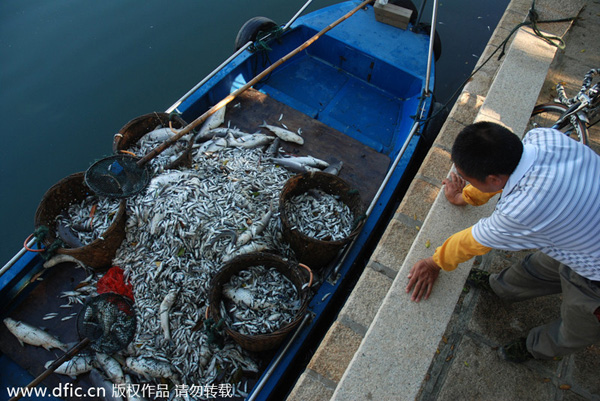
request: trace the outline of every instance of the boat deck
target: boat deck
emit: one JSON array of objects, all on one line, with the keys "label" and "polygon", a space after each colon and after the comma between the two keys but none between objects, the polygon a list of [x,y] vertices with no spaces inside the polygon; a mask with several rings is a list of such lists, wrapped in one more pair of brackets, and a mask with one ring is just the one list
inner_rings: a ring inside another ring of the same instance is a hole
[{"label": "boat deck", "polygon": [[250,89],[241,95],[228,106],[225,119],[226,124],[231,120],[231,125],[247,132],[255,132],[262,123],[279,126],[283,124],[291,131],[296,132],[299,128],[305,141],[303,145],[282,142],[282,146],[285,150],[297,155],[310,155],[331,163],[342,161],[344,164],[339,176],[360,192],[363,201],[366,205],[372,200],[382,182],[390,163],[389,157],[374,150],[315,119],[288,106],[256,90]]},{"label": "boat deck", "polygon": [[[77,303],[71,308],[60,308],[60,305],[69,303],[67,298],[61,298],[60,294],[64,291],[73,291],[76,286],[87,277],[87,272],[71,263],[65,263],[44,271],[43,278],[22,303],[4,316],[42,328],[58,338],[65,344],[73,344],[79,341],[77,329],[77,316],[64,321],[62,319],[80,311],[83,305]],[[3,357],[7,357],[35,377],[45,371],[44,365],[49,361],[56,360],[64,354],[61,350],[53,349],[48,351],[41,347],[27,345],[21,346],[18,341],[7,329],[3,323],[0,328],[0,352]],[[74,380],[67,376],[52,374],[41,383],[51,390],[65,383],[74,383],[85,391],[92,386],[87,379],[87,374]],[[58,316],[52,319],[43,320],[44,315],[51,312],[57,312]],[[14,386],[27,384],[31,380],[23,377],[23,383],[13,383]]]},{"label": "boat deck", "polygon": [[[374,197],[388,169],[390,162],[388,157],[308,116],[256,90],[249,89],[227,107],[225,123],[248,132],[255,132],[263,121],[273,125],[285,124],[292,132],[301,128],[305,142],[303,146],[282,142],[282,147],[290,153],[300,155],[310,155],[331,162],[342,161],[344,165],[339,176],[360,192],[364,203],[368,204]],[[71,345],[79,341],[77,330],[77,315],[65,321],[61,320],[79,311],[83,305],[78,304],[70,308],[63,308],[59,306],[67,303],[67,298],[61,296],[62,292],[75,290],[77,285],[87,276],[86,272],[70,263],[64,263],[44,272],[43,278],[25,299],[5,316],[45,329],[63,342]],[[54,360],[63,355],[62,351],[54,349],[50,351],[30,345],[21,346],[16,338],[8,331],[4,325],[0,325],[0,350],[3,358],[7,357],[26,370],[34,377],[42,373],[46,362]],[[62,383],[72,383],[83,390],[97,386],[89,381],[89,374],[82,375],[75,379],[62,375],[52,374],[42,383],[50,389],[58,387]],[[44,315],[52,312],[59,312],[58,316],[52,319],[43,320]],[[23,378],[21,385],[27,384],[32,378]]]}]

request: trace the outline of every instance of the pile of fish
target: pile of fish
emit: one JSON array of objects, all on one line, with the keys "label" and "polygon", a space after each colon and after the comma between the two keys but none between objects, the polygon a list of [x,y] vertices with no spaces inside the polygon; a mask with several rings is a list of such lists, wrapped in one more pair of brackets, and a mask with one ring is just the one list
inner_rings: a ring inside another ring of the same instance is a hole
[{"label": "pile of fish", "polygon": [[132,358],[142,358],[147,364],[168,363],[170,370],[161,369],[159,374],[148,374],[156,379],[177,377],[181,384],[211,383],[217,380],[228,382],[237,371],[257,371],[256,363],[234,343],[223,349],[209,342],[210,337],[203,324],[205,316],[211,279],[225,261],[239,254],[267,249],[288,257],[294,256],[281,239],[276,205],[279,193],[284,183],[291,175],[288,171],[265,161],[261,149],[225,148],[216,153],[196,155],[194,167],[187,170],[168,170],[152,179],[145,193],[129,199],[126,237],[113,262],[124,269],[133,286],[138,325],[132,348]]},{"label": "pile of fish", "polygon": [[221,316],[227,316],[227,323],[231,329],[245,335],[252,335],[272,333],[294,320],[301,306],[301,299],[293,283],[283,274],[275,268],[258,265],[241,271],[237,274],[232,276],[228,282],[223,285],[223,295],[227,302],[222,302]]},{"label": "pile of fish", "polygon": [[[212,278],[226,262],[238,255],[259,251],[270,251],[290,260],[294,260],[294,253],[282,239],[279,214],[279,196],[285,182],[296,173],[331,167],[339,171],[341,164],[333,166],[312,157],[294,158],[281,151],[279,141],[304,142],[300,135],[272,125],[262,125],[276,136],[261,133],[247,134],[235,128],[223,127],[222,113],[215,113],[199,132],[164,154],[152,167],[152,179],[144,192],[127,199],[126,237],[117,252],[113,264],[121,267],[133,287],[137,320],[136,335],[127,350],[112,356],[96,355],[70,364],[83,363],[86,367],[116,358],[127,371],[136,373],[138,381],[159,383],[165,379],[180,385],[206,385],[216,383],[234,383],[238,395],[245,396],[239,379],[243,372],[258,372],[259,367],[252,355],[225,336],[224,344],[214,338],[225,333],[207,326],[205,320]],[[226,293],[235,301],[242,294],[242,300],[236,306],[228,305],[234,329],[248,334],[271,332],[291,321],[301,304],[295,286],[277,272],[266,269],[263,273],[253,270],[236,278],[227,287]],[[86,235],[87,226],[105,232],[118,207],[118,202],[92,198],[85,200],[73,214],[70,221],[61,223],[81,235]],[[297,212],[315,219],[327,218],[326,226],[341,226],[334,230],[346,235],[343,226],[353,219],[339,206],[328,199],[326,205],[310,203]],[[157,131],[144,136],[134,148],[128,149],[140,156],[175,132],[170,128],[157,127]],[[188,142],[193,140],[192,167],[180,170],[166,169]],[[127,380],[127,375],[105,373],[116,385]],[[92,224],[90,217],[92,205],[97,205]],[[263,308],[267,313],[254,313]]]},{"label": "pile of fish", "polygon": [[82,202],[71,204],[67,210],[56,217],[56,237],[62,239],[68,247],[76,248],[87,245],[99,238],[106,232],[113,222],[114,218],[117,214],[120,204],[118,200],[110,199],[93,195],[88,195]]},{"label": "pile of fish", "polygon": [[284,207],[287,219],[292,225],[291,230],[296,229],[306,236],[319,240],[332,241],[341,240],[349,236],[353,230],[355,217],[349,207],[336,196],[315,189],[306,192],[286,200]]},{"label": "pile of fish", "polygon": [[[223,127],[200,131],[194,138],[193,166],[184,170],[166,170],[154,176],[145,192],[129,199],[126,237],[113,262],[124,269],[133,286],[136,309],[138,313],[138,326],[129,358],[141,358],[147,363],[168,363],[168,379],[189,385],[231,382],[243,371],[258,372],[257,363],[250,354],[226,337],[224,349],[211,342],[214,334],[204,325],[211,279],[225,263],[238,255],[259,251],[270,251],[290,260],[294,258],[293,252],[282,239],[279,214],[279,196],[284,184],[294,173],[271,159],[280,153],[279,139],[297,139],[298,134],[278,132],[279,137],[259,133],[247,134],[237,129]],[[292,285],[292,292],[282,289],[282,279],[272,275],[265,275],[273,281],[260,285],[278,287],[281,296],[290,296],[288,314],[292,315],[299,296]],[[254,322],[255,327],[282,325],[287,321],[286,313],[279,312],[279,317],[272,313]],[[166,377],[164,373],[148,375],[157,380]]]}]

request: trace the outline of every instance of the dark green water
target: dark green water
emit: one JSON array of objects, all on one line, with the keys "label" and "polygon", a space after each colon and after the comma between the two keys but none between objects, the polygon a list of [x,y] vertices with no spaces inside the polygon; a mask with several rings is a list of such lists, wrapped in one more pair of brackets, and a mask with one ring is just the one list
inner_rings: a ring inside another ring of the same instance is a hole
[{"label": "dark green water", "polygon": [[[154,111],[164,111],[233,52],[233,43],[239,27],[249,18],[259,15],[268,17],[280,24],[287,22],[305,1],[257,0],[253,1],[231,0],[218,2],[201,0],[142,1],[112,0],[95,1],[73,0],[1,0],[0,6],[0,119],[3,123],[0,152],[0,267],[20,249],[25,238],[32,232],[35,211],[46,190],[61,179],[75,172],[85,171],[93,161],[110,154],[113,134],[132,118]],[[472,70],[509,0],[457,1],[440,2],[437,27],[442,40],[442,56],[436,67],[436,99],[446,101]],[[307,10],[311,11],[338,2],[330,0],[315,0]],[[429,1],[424,14],[430,15],[433,2]]]}]

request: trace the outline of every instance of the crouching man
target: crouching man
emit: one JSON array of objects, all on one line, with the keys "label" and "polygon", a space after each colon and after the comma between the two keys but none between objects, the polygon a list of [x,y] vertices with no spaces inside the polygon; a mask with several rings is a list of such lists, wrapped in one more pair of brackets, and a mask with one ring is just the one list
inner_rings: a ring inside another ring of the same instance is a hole
[{"label": "crouching man", "polygon": [[529,358],[549,359],[569,354],[600,341],[600,157],[593,151],[556,130],[540,128],[529,131],[521,141],[509,130],[495,123],[481,122],[466,127],[458,135],[452,149],[452,159],[458,174],[453,173],[443,183],[446,198],[455,205],[480,205],[486,203],[494,194],[501,193],[494,212],[474,225],[449,237],[432,257],[418,261],[411,269],[406,290],[414,301],[428,298],[440,270],[451,271],[460,263],[494,249],[509,250],[538,249],[518,264],[493,275],[473,268],[467,280],[469,284],[494,293],[504,300],[516,301],[562,292],[561,318],[531,330],[526,338],[517,339],[499,350],[506,360],[521,362]]}]

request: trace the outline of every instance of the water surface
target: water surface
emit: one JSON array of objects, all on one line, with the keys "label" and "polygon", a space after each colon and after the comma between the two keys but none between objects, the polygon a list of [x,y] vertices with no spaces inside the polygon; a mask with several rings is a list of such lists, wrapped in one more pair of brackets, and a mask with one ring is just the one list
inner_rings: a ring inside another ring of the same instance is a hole
[{"label": "water surface", "polygon": [[[250,1],[234,0],[211,2],[198,0],[144,1],[106,0],[102,1],[60,0],[3,0],[0,4],[0,112],[3,129],[0,151],[0,266],[22,247],[23,240],[32,232],[35,211],[46,190],[61,179],[75,172],[85,171],[94,161],[110,154],[113,134],[131,119],[146,113],[165,110],[233,52],[233,44],[238,30],[245,21],[257,15],[267,16],[280,24],[286,23],[305,2],[301,1],[261,0]],[[471,72],[504,10],[509,0],[457,1],[440,3],[437,28],[442,39],[442,56],[437,65],[436,95],[437,101],[446,101]],[[315,0],[306,12],[338,2],[330,0]],[[426,16],[431,14],[431,1],[426,4]]]}]

